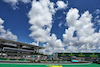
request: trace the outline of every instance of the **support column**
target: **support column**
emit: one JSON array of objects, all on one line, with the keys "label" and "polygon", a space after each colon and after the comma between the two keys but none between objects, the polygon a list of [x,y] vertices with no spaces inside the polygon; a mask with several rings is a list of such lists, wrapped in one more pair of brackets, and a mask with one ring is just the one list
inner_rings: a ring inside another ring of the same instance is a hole
[{"label": "support column", "polygon": [[2,58],[3,50],[3,45],[1,44],[0,43],[1,47],[0,50],[1,48],[0,52],[1,50],[1,56]]},{"label": "support column", "polygon": [[34,48],[34,53],[36,53],[36,48]]},{"label": "support column", "polygon": [[38,54],[39,52],[39,48],[37,46],[36,51]]},{"label": "support column", "polygon": [[39,47],[38,49],[38,54],[39,52]]}]

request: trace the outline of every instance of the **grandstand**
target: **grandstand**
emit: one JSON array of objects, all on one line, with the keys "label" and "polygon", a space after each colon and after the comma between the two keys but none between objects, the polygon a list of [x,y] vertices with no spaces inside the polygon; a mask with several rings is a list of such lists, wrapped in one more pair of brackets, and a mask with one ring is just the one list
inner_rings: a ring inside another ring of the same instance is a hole
[{"label": "grandstand", "polygon": [[61,63],[62,64],[66,64],[73,63],[73,61],[80,63],[87,63],[96,62],[100,63],[100,53],[54,53],[54,54],[50,56],[51,55],[45,55],[40,53],[39,50],[42,49],[46,49],[43,47],[34,45],[20,42],[9,40],[0,38],[0,62],[5,62],[10,63],[8,62],[13,63],[31,63],[35,62],[36,64],[36,62],[47,63],[47,62],[49,63],[53,63],[57,64]]},{"label": "grandstand", "polygon": [[71,61],[73,59],[77,59],[81,60],[86,61],[96,62],[97,64],[97,62],[100,63],[100,53],[55,53],[56,57],[54,58],[62,59],[63,60],[67,60]]},{"label": "grandstand", "polygon": [[26,59],[30,61],[34,59],[35,58],[32,58],[33,55],[38,56],[38,55],[45,56],[43,54],[39,53],[39,49],[46,49],[43,47],[37,46],[30,44],[28,44],[20,42],[9,40],[0,38],[0,60],[25,60],[26,62]]}]

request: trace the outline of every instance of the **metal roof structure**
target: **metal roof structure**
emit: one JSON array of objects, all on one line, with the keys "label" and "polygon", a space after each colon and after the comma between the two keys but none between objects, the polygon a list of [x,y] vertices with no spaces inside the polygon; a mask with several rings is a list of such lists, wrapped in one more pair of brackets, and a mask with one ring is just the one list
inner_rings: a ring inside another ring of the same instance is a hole
[{"label": "metal roof structure", "polygon": [[32,48],[33,46],[33,48],[38,47],[40,49],[45,49],[45,47],[38,46],[30,44],[19,42],[11,40],[5,39],[0,38],[0,43],[2,44],[7,43],[14,44],[18,45],[25,46]]},{"label": "metal roof structure", "polygon": [[70,56],[83,57],[100,57],[100,53],[57,53],[59,57],[66,57]]},{"label": "metal roof structure", "polygon": [[11,40],[5,39],[0,38],[0,54],[1,52],[0,56],[4,56],[2,55],[5,54],[9,56],[15,56],[13,55],[17,56],[21,56],[22,54],[22,56],[29,55],[40,55],[47,56],[47,55],[40,53],[39,54],[39,49],[45,49],[45,47],[38,46],[30,44],[19,42]]},{"label": "metal roof structure", "polygon": [[10,51],[15,52],[13,51],[18,52],[16,51],[21,52],[34,52],[31,50],[19,49],[15,48],[3,47],[3,51],[8,51],[12,52]]}]

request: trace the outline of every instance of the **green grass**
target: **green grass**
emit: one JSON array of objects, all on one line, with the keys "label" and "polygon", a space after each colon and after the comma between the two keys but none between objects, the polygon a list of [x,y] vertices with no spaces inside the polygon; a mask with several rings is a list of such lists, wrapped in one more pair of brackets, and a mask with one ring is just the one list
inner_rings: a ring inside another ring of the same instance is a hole
[{"label": "green grass", "polygon": [[71,65],[49,65],[43,64],[45,65],[33,64],[10,64],[2,63],[4,64],[0,63],[0,67],[100,67],[100,65],[98,64],[86,64],[76,65],[77,64],[73,65],[75,64]]}]

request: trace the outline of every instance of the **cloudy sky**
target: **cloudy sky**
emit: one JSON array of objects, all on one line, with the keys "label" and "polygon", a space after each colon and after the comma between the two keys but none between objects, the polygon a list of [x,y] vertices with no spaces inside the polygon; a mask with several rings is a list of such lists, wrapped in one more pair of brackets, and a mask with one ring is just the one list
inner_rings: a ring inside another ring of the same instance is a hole
[{"label": "cloudy sky", "polygon": [[[47,48],[43,50],[40,50],[41,53],[48,54],[46,53],[51,54],[55,52],[100,52],[100,0],[0,0],[0,38],[4,38],[8,39],[22,42],[27,43],[34,44],[32,45],[37,45],[42,46]],[[38,45],[37,43],[38,41]]]}]

